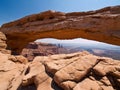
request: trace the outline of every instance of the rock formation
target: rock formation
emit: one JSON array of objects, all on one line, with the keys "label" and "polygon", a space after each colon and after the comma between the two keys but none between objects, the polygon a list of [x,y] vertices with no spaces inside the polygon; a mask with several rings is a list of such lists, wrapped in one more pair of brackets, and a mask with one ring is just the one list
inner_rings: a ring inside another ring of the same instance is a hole
[{"label": "rock formation", "polygon": [[39,42],[31,42],[22,50],[21,55],[25,56],[29,61],[31,61],[35,58],[33,57],[40,56],[45,56],[57,54],[61,54],[64,53],[65,54],[70,53],[68,49],[65,48],[59,44],[58,45],[56,44],[43,43]]},{"label": "rock formation", "polygon": [[27,63],[27,59],[22,56],[13,56],[9,54],[4,54],[0,52],[0,90],[17,90],[17,89],[20,85],[22,83],[22,79],[24,76],[26,69],[27,69],[25,64]]},{"label": "rock formation", "polygon": [[[20,55],[13,55],[8,51],[7,53],[6,46],[7,48],[6,42],[6,38],[4,34],[0,32],[0,90],[42,90],[97,90],[120,90],[120,61],[109,58],[96,56],[89,53],[85,51],[84,52],[80,52],[69,54],[60,54],[45,56],[37,56],[32,62],[28,62],[26,58]],[[1,31],[5,33],[8,39],[7,44],[8,42],[8,48],[10,48],[14,51],[19,51],[29,42],[39,38],[49,37],[60,38],[60,39],[69,38],[81,37],[96,40],[110,43],[120,45],[120,38],[119,34],[120,26],[120,5],[115,7],[108,7],[100,10],[88,12],[74,13],[66,13],[68,14],[57,12],[49,11],[34,15],[26,17],[11,23],[6,24],[1,27]],[[25,86],[29,86],[32,84],[36,85],[36,89],[30,88]],[[96,38],[96,36],[99,37],[100,38]]]},{"label": "rock formation", "polygon": [[[46,56],[39,56],[35,58],[32,62],[28,62],[26,61],[28,60],[21,56],[15,56],[8,54],[4,54],[0,53],[0,79],[0,90],[47,90],[94,90],[119,90],[120,86],[120,61],[115,60],[108,58],[95,56],[86,52],[76,52],[78,53],[68,54],[62,54]],[[25,86],[29,86],[34,83],[37,89],[24,89]]]},{"label": "rock formation", "polygon": [[7,41],[9,49],[10,47],[13,51],[18,52],[20,52],[28,43],[40,38],[54,38],[63,39],[82,38],[90,39],[104,42],[113,44],[120,45],[120,6],[115,6],[113,7],[108,7],[98,10],[95,11],[81,12],[65,13],[52,11],[48,11],[37,14],[31,15],[9,23],[2,25],[2,28],[1,26],[0,30],[6,34],[8,40]]},{"label": "rock formation", "polygon": [[[119,90],[120,86],[120,61],[114,60],[110,58],[101,57],[93,55],[85,51],[84,52],[80,52],[69,54],[60,54],[45,56],[37,56],[32,62],[28,62],[28,60],[24,57],[20,55],[16,55],[16,56],[0,51],[0,90],[48,90],[96,90]],[[36,88],[34,86],[35,84]]]},{"label": "rock formation", "polygon": [[[120,61],[114,60],[110,58],[95,56],[87,52],[80,52],[69,54],[60,54],[45,56],[37,56],[32,62],[28,62],[28,60],[24,57],[20,55],[16,55],[16,56],[0,51],[0,90],[48,90],[92,90],[90,89],[97,90],[119,90],[120,86]],[[5,40],[5,36],[2,32],[1,34],[1,38],[4,42],[4,44],[1,44],[1,48],[5,50],[6,46],[7,46]],[[36,88],[34,86],[35,84]]]},{"label": "rock formation", "polygon": [[6,50],[7,46],[6,41],[7,40],[5,35],[1,32],[0,33],[0,52],[4,53],[8,53],[8,54],[12,52],[10,50]]}]

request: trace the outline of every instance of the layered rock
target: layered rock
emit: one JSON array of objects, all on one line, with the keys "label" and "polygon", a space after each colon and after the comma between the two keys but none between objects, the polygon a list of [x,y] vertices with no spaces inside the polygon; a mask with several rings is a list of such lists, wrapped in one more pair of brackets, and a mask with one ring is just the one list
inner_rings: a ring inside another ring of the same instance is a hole
[{"label": "layered rock", "polygon": [[[22,63],[21,59],[22,60],[22,55],[20,59],[20,55],[19,58],[19,59],[15,57],[10,55],[11,54],[2,54],[0,51],[0,90],[17,90],[17,88],[21,85],[23,76],[24,76],[26,69],[26,67],[24,63],[23,65],[24,60]],[[15,60],[13,63],[13,58]]]},{"label": "layered rock", "polygon": [[7,54],[8,52],[8,54],[11,53],[9,50],[6,50],[7,46],[6,41],[7,40],[5,35],[1,32],[0,33],[0,52],[5,53]]},{"label": "layered rock", "polygon": [[[35,58],[32,62],[28,62],[26,58],[20,55],[15,56],[8,53],[2,51],[7,49],[6,48],[7,45],[5,43],[6,39],[4,34],[0,32],[0,90],[28,90],[28,88],[23,88],[32,84],[36,85],[36,89],[29,89],[32,90],[42,90],[40,89],[47,90],[92,90],[120,90],[120,61],[109,58],[96,56],[91,54],[87,52],[80,52],[69,54],[63,54],[44,56],[39,56]],[[120,45],[119,33],[120,27],[120,7],[118,6],[116,7],[108,7],[100,10],[88,12],[74,13],[66,13],[68,14],[57,12],[49,11],[34,15],[26,17],[11,23],[6,24],[2,26],[1,31],[7,35],[8,39],[8,47],[16,51],[20,51],[28,42],[39,38],[48,37],[52,37],[64,39],[65,38],[69,38],[82,37],[106,42]],[[34,35],[33,37],[29,37],[30,35]],[[99,37],[100,38],[96,38],[96,36]]]},{"label": "layered rock", "polygon": [[[27,59],[22,56],[15,56],[8,54],[4,54],[0,53],[0,78],[1,76],[0,83],[0,90],[41,90],[41,89],[46,90],[92,90],[90,89],[97,90],[119,90],[120,86],[120,61],[114,60],[110,58],[101,57],[95,56],[87,52],[76,52],[78,53],[66,54],[62,54],[46,56],[39,56],[35,58],[32,62],[28,62]],[[36,89],[32,86],[30,86],[34,84],[36,87]]]},{"label": "layered rock", "polygon": [[[54,38],[63,39],[82,38],[90,39],[104,42],[113,44],[120,45],[120,6],[116,6],[112,7],[108,7],[98,10],[95,11],[81,12],[65,13],[53,11],[48,11],[37,14],[31,15],[9,23],[2,25],[2,28],[1,26],[0,30],[5,33],[8,39],[7,44],[8,42],[8,47],[12,49],[12,50],[16,52],[20,52],[28,43],[40,38]],[[100,38],[95,38],[98,37]]]},{"label": "layered rock", "polygon": [[0,34],[0,49],[6,49],[7,46],[6,41],[6,37],[1,31]]},{"label": "layered rock", "polygon": [[44,88],[44,90],[92,90],[90,89],[97,90],[119,90],[120,86],[120,81],[119,83],[120,75],[120,61],[118,61],[108,58],[95,56],[86,52],[77,52],[79,53],[67,54],[63,54],[48,56],[39,56],[35,58],[33,62],[32,62],[28,65],[29,69],[29,72],[24,76],[23,81],[23,85],[29,85],[32,83],[33,83],[37,86],[37,90],[41,90],[41,88]]},{"label": "layered rock", "polygon": [[21,55],[25,56],[29,61],[31,61],[35,58],[33,57],[40,56],[45,56],[57,54],[60,54],[65,53],[63,54],[67,53],[65,54],[70,53],[68,49],[64,48],[62,45],[58,44],[59,45],[55,44],[44,43],[38,42],[31,42],[22,50]]}]

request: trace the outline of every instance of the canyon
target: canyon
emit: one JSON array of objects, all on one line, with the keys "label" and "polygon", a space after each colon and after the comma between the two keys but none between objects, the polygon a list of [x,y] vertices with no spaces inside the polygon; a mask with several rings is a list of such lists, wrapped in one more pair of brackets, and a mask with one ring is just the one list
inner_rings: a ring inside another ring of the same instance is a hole
[{"label": "canyon", "polygon": [[37,39],[42,38],[49,37],[63,39],[68,39],[80,37],[104,42],[113,44],[120,45],[120,6],[115,6],[113,7],[108,7],[98,10],[94,11],[82,12],[64,13],[52,11],[48,11],[37,14],[31,15],[15,21],[5,24],[0,27],[0,90],[120,90],[120,61],[111,58],[96,56],[85,51],[68,54],[59,54],[44,56],[37,56],[29,63],[28,59],[21,55],[20,54],[23,49],[28,43]]},{"label": "canyon", "polygon": [[37,56],[45,56],[57,54],[65,54],[70,53],[68,49],[64,48],[62,45],[58,44],[51,44],[47,43],[35,42],[31,42],[22,50],[21,55],[22,55],[28,59],[30,61],[31,61]]},{"label": "canyon", "polygon": [[64,39],[81,38],[79,37],[84,38],[99,41],[113,44],[118,45],[120,45],[120,6],[114,6],[112,7],[108,7],[98,10],[95,11],[81,12],[65,13],[61,12],[51,11],[42,12],[38,14],[34,14],[29,16],[24,17],[18,20],[5,24],[2,25],[0,29],[6,36],[8,40],[7,41],[8,47],[14,52],[19,54],[26,45],[30,42],[32,42],[36,40],[36,39],[45,38],[51,38]]}]

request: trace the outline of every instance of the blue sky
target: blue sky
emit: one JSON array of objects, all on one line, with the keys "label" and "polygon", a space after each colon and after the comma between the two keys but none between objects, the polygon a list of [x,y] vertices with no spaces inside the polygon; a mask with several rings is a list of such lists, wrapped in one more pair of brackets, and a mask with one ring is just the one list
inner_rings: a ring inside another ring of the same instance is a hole
[{"label": "blue sky", "polygon": [[101,42],[90,40],[79,38],[68,40],[61,40],[50,38],[45,38],[43,39],[37,40],[34,42],[40,42],[47,43],[56,44],[60,44],[74,47],[87,46],[91,47],[90,46],[94,47],[105,48],[112,48],[110,49],[115,48],[119,48],[120,50],[120,46],[108,44]]},{"label": "blue sky", "polygon": [[[107,6],[111,6],[120,5],[120,0],[0,0],[0,26],[5,23],[16,20],[17,19],[21,18],[28,15],[42,12],[43,11],[50,10],[54,10],[64,12],[75,12],[86,11],[99,9]],[[88,44],[88,41],[80,39],[75,39],[77,40],[63,41],[61,42],[68,42],[66,43],[71,42],[69,43],[77,42],[81,42],[86,44],[86,41]],[[59,42],[59,41],[52,39],[46,39],[41,41],[48,42],[46,41],[55,42]],[[94,44],[97,42],[93,42],[90,44]]]},{"label": "blue sky", "polygon": [[4,23],[12,21],[18,19],[27,15],[37,13],[48,10],[53,10],[65,12],[84,11],[99,9],[104,7],[109,6],[120,5],[120,0],[0,0],[0,25],[4,24]]}]

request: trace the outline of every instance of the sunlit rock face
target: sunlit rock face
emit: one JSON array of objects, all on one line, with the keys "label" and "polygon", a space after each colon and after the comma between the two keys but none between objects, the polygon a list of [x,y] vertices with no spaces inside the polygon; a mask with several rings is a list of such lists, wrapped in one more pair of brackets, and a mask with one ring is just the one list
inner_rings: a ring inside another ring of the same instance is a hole
[{"label": "sunlit rock face", "polygon": [[[46,56],[39,56],[35,58],[32,62],[28,62],[27,59],[22,56],[14,56],[9,54],[2,54],[0,51],[0,59],[1,57],[0,64],[0,78],[1,76],[0,83],[0,90],[46,90],[93,90],[119,90],[120,88],[120,61],[114,60],[110,58],[101,57],[95,56],[87,52],[80,52],[69,54],[62,54]],[[34,84],[36,87],[36,89],[32,87],[31,84]]]},{"label": "sunlit rock face", "polygon": [[113,44],[120,45],[120,6],[115,6],[113,7],[108,7],[98,10],[95,11],[81,12],[65,13],[53,11],[48,11],[37,14],[30,15],[15,21],[2,25],[2,28],[1,26],[0,30],[5,33],[8,39],[7,41],[9,49],[10,48],[16,52],[20,52],[27,43],[28,45],[28,42],[33,41],[37,39],[44,38],[48,38],[46,37],[52,38],[65,39],[80,38],[78,37],[89,39],[100,41]]},{"label": "sunlit rock face", "polygon": [[0,51],[2,49],[6,49],[7,46],[6,41],[6,37],[1,31],[0,33]]},{"label": "sunlit rock face", "polygon": [[[68,54],[60,54],[45,56],[39,56],[35,57],[33,61],[29,62],[26,58],[20,55],[13,55],[0,51],[0,90],[48,90],[96,90],[119,90],[120,88],[120,61],[109,58],[96,56],[89,53],[85,51],[83,52],[79,52]],[[4,35],[2,32],[1,36]]]},{"label": "sunlit rock face", "polygon": [[7,46],[6,41],[7,39],[5,35],[1,32],[0,33],[0,52],[7,54],[10,54],[12,52],[10,50],[6,50]]}]

